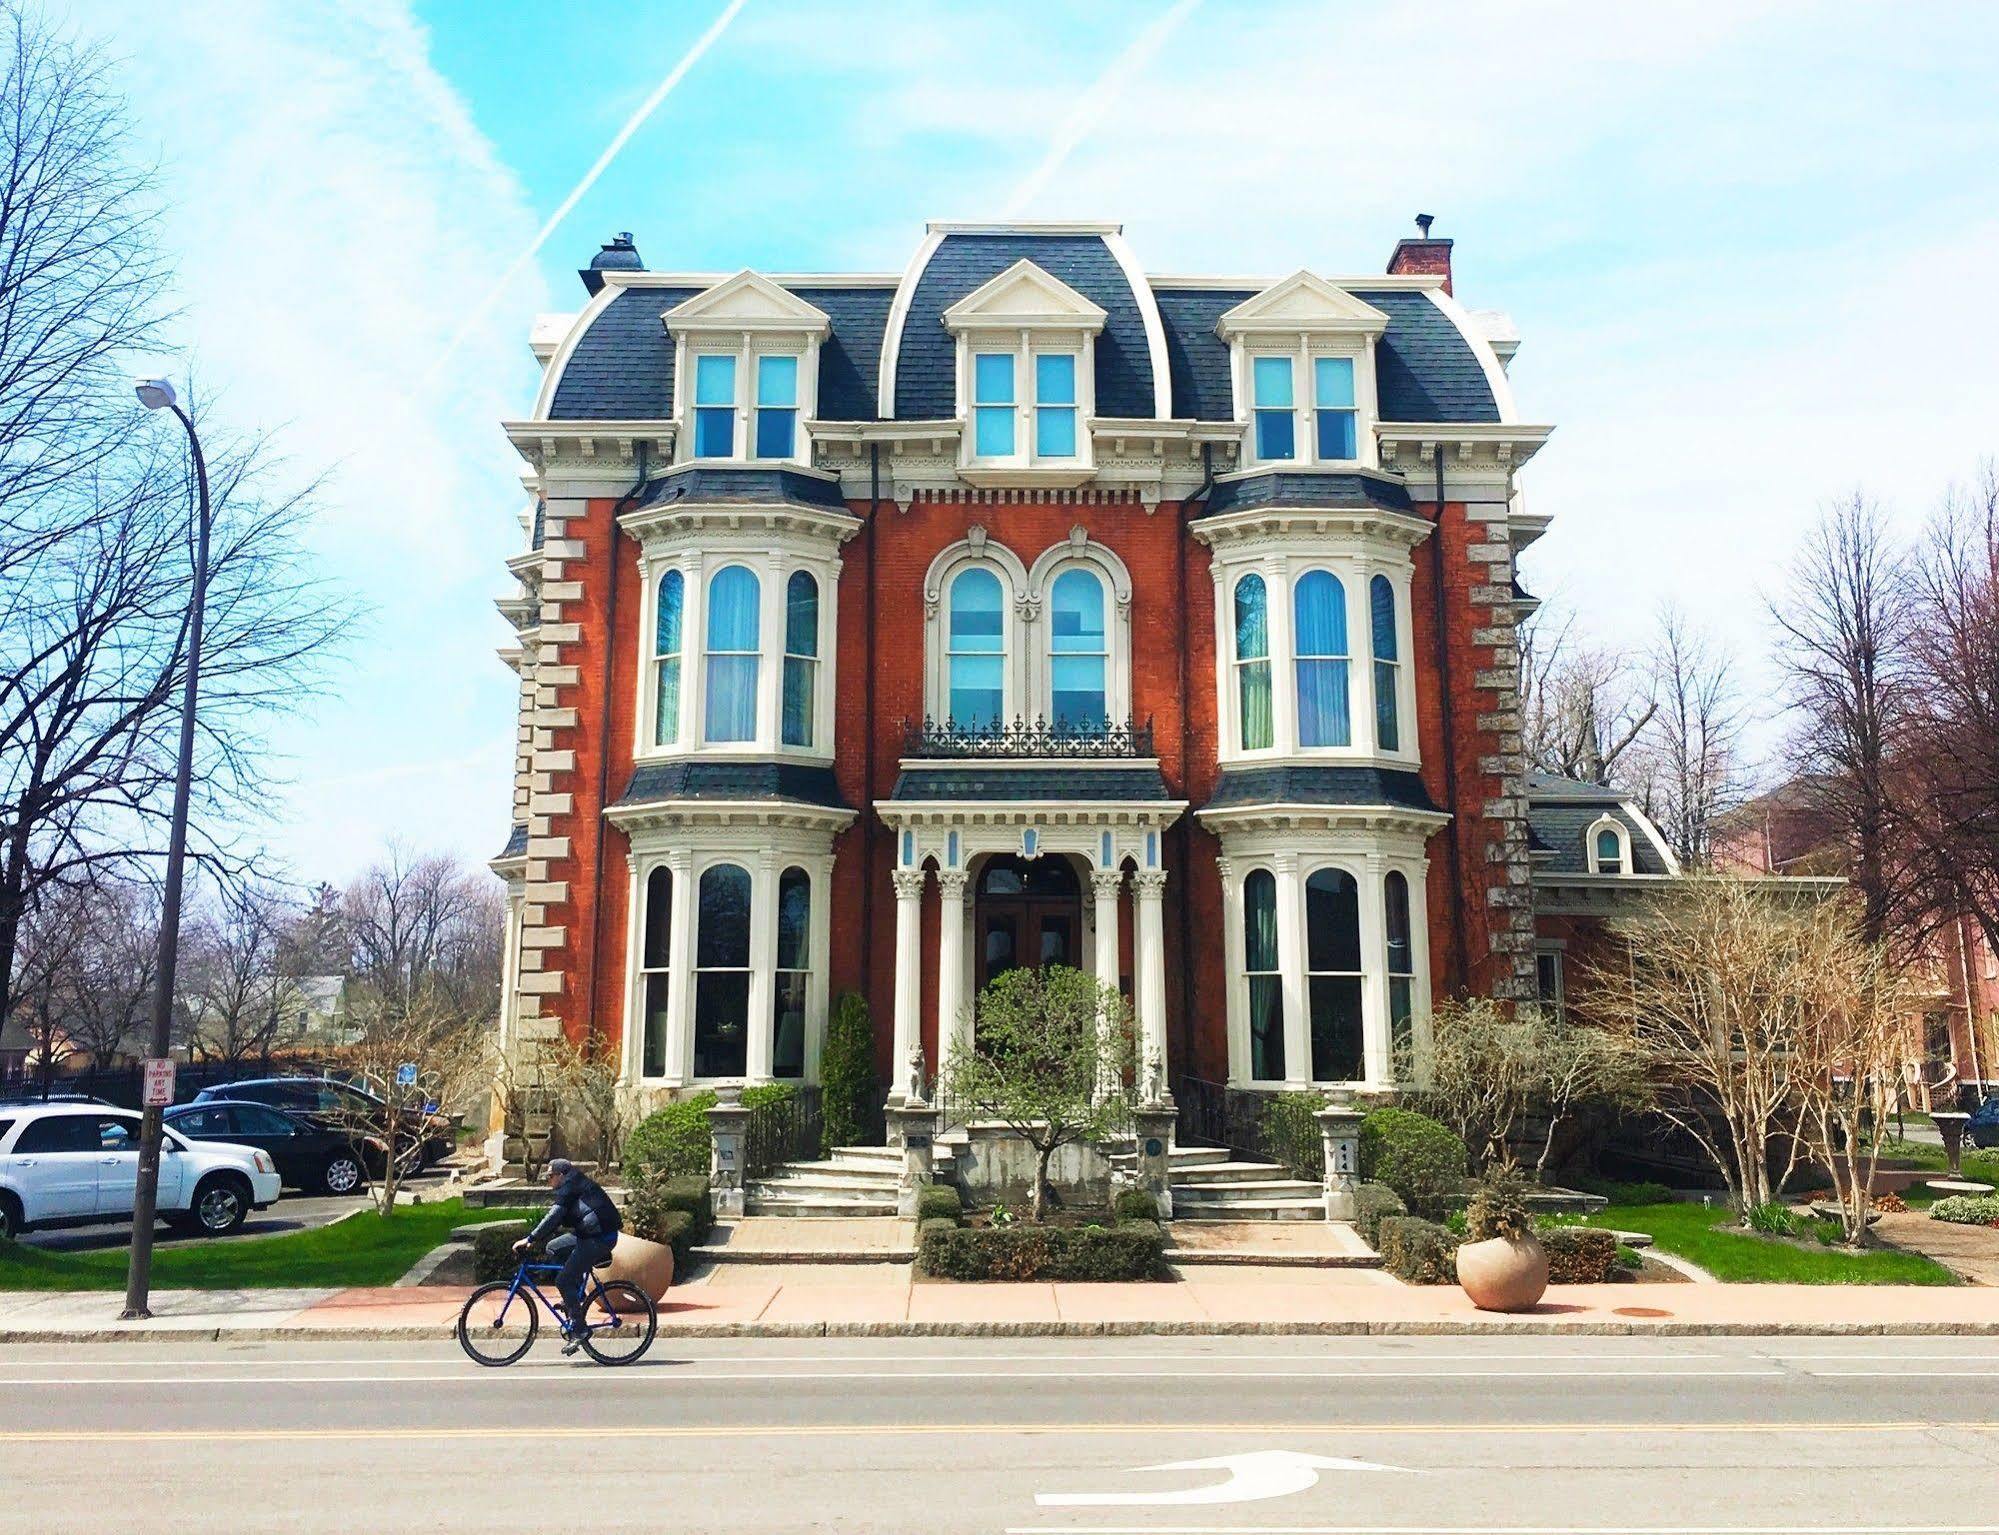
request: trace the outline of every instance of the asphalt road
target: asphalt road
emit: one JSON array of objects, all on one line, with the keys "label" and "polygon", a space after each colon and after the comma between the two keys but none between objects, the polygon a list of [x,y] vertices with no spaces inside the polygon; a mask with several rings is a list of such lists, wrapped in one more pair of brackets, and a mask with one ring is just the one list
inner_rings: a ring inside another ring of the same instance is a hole
[{"label": "asphalt road", "polygon": [[1513,1338],[1376,1339],[897,1340],[672,1342],[623,1371],[564,1360],[548,1343],[512,1370],[479,1370],[449,1347],[409,1344],[120,1344],[0,1349],[0,1531],[100,1531],[108,1525],[229,1532],[611,1530],[864,1532],[868,1535],[1279,1535],[1540,1535],[1566,1531],[1963,1535],[1999,1529],[1999,1339],[1666,1340]]}]

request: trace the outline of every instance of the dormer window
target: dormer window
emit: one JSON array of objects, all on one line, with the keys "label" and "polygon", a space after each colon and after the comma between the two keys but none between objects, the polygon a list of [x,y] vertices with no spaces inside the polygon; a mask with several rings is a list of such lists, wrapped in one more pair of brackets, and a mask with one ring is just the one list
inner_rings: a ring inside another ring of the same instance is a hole
[{"label": "dormer window", "polygon": [[797,355],[765,354],[757,357],[757,389],[755,455],[758,459],[789,459],[794,457],[798,398],[798,359]]},{"label": "dormer window", "polygon": [[1255,454],[1260,461],[1288,461],[1296,457],[1296,439],[1292,358],[1266,356],[1253,359]]},{"label": "dormer window", "polygon": [[1074,485],[1088,477],[1092,455],[1085,423],[1094,409],[1094,344],[1106,311],[1031,262],[1023,259],[945,311],[944,322],[958,340],[958,409],[965,424],[960,461],[968,479],[985,484],[1024,483]]},{"label": "dormer window", "polygon": [[1038,459],[1074,459],[1077,448],[1077,359],[1074,353],[1037,352],[1035,356],[1035,454]]},{"label": "dormer window", "polygon": [[1357,414],[1355,406],[1354,359],[1350,357],[1319,356],[1314,358],[1316,435],[1317,456],[1321,462],[1349,462],[1357,458]]},{"label": "dormer window", "polygon": [[1016,356],[1010,352],[982,352],[975,355],[974,390],[975,455],[989,459],[1011,458],[1015,451],[1016,400],[1015,381]]},{"label": "dormer window", "polygon": [[830,328],[827,315],[766,278],[746,270],[667,312],[663,319],[676,344],[675,397],[680,403],[675,457],[682,462],[694,459],[807,463],[811,448],[799,426],[815,412],[819,344]]},{"label": "dormer window", "polygon": [[1377,459],[1371,426],[1374,418],[1374,345],[1387,327],[1387,315],[1309,273],[1301,272],[1227,311],[1217,323],[1217,333],[1230,344],[1238,414],[1245,427],[1244,465],[1373,466]]},{"label": "dormer window", "polygon": [[1629,833],[1622,822],[1606,814],[1600,818],[1588,829],[1586,846],[1590,873],[1603,875],[1622,875],[1632,871]]},{"label": "dormer window", "polygon": [[735,456],[736,395],[735,387],[737,358],[733,355],[705,354],[695,358],[694,457],[728,459]]}]

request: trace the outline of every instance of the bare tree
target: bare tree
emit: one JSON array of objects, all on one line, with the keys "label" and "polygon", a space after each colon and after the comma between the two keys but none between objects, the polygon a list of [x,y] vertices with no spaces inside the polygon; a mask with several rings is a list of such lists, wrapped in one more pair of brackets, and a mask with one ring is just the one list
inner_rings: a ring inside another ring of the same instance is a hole
[{"label": "bare tree", "polygon": [[90,1055],[94,1067],[112,1066],[142,1036],[154,983],[159,902],[157,888],[134,880],[101,883],[90,896],[86,920],[81,922],[61,980],[57,1003],[64,1030],[75,1052]]},{"label": "bare tree", "polygon": [[296,1034],[303,999],[294,977],[284,971],[284,940],[296,910],[281,889],[254,877],[225,881],[190,928],[186,971],[187,1041],[190,1058],[203,1056],[228,1063],[268,1055]]},{"label": "bare tree", "polygon": [[47,887],[21,927],[12,1000],[13,1011],[32,1043],[31,1055],[44,1095],[50,1090],[53,1073],[74,1051],[66,1026],[66,1010],[75,986],[74,968],[88,936],[95,893],[88,885]]},{"label": "bare tree", "polygon": [[1651,656],[1652,690],[1658,709],[1642,751],[1641,797],[1648,815],[1658,824],[1683,868],[1703,868],[1710,862],[1714,822],[1742,800],[1747,776],[1743,756],[1743,736],[1749,714],[1736,681],[1732,657],[1718,642],[1694,629],[1680,612],[1669,606],[1660,614],[1659,633]]},{"label": "bare tree", "polygon": [[1924,926],[1911,909],[1917,875],[1906,853],[1906,808],[1898,784],[1898,760],[1908,749],[1913,699],[1910,668],[1911,608],[1904,554],[1894,545],[1880,504],[1857,492],[1827,506],[1793,563],[1786,592],[1769,607],[1780,636],[1789,722],[1786,756],[1794,792],[1843,848],[1846,870],[1861,903],[1861,930],[1870,942]]},{"label": "bare tree", "polygon": [[1597,784],[1627,784],[1627,760],[1658,711],[1648,672],[1623,652],[1586,643],[1576,635],[1574,616],[1558,616],[1546,605],[1516,630],[1520,662],[1523,749],[1531,766],[1551,775]]},{"label": "bare tree", "polygon": [[463,1016],[489,1022],[497,1015],[504,908],[503,888],[490,875],[446,854],[415,855],[402,845],[392,845],[388,856],[350,884],[341,901],[342,924],[349,943],[353,976],[362,986],[391,1006],[407,1006],[422,994],[434,1005],[455,1006]]}]

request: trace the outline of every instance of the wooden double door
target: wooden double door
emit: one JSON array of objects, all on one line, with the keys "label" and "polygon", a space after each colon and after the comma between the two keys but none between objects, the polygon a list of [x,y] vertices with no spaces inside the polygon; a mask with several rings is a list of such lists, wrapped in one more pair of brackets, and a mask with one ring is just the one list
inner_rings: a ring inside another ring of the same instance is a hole
[{"label": "wooden double door", "polygon": [[977,985],[981,989],[995,977],[1014,968],[1055,964],[1081,967],[1081,894],[1075,871],[1065,858],[1049,855],[1029,861],[1012,855],[990,857],[980,872],[974,897]]}]

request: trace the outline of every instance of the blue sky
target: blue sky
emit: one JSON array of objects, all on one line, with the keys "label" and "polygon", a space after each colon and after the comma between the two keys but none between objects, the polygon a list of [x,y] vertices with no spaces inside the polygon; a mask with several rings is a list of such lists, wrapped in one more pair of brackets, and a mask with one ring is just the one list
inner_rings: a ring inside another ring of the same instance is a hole
[{"label": "blue sky", "polygon": [[1609,641],[1638,642],[1669,598],[1754,657],[1768,638],[1759,613],[1798,532],[1823,500],[1865,484],[1916,522],[1946,484],[1998,449],[1999,116],[1988,65],[1999,52],[1999,5],[1514,3],[879,4],[751,0],[439,369],[438,360],[630,115],[722,11],[723,0],[516,1],[74,0],[61,8],[123,58],[126,87],[173,204],[168,223],[203,384],[231,424],[274,426],[299,473],[330,471],[319,550],[370,609],[327,699],[278,735],[290,781],[263,832],[302,877],[344,878],[394,837],[484,858],[505,838],[514,684],[492,654],[509,632],[490,606],[518,543],[519,469],[495,423],[525,410],[535,379],[525,340],[533,315],[581,303],[575,270],[611,231],[630,229],[653,267],[900,270],[928,218],[996,216],[1039,182],[1026,216],[1117,218],[1152,271],[1371,273],[1419,210],[1455,239],[1459,298],[1511,313],[1525,339],[1513,375],[1524,415],[1559,428],[1522,483],[1554,528],[1524,563],[1528,584],[1569,602]]}]

